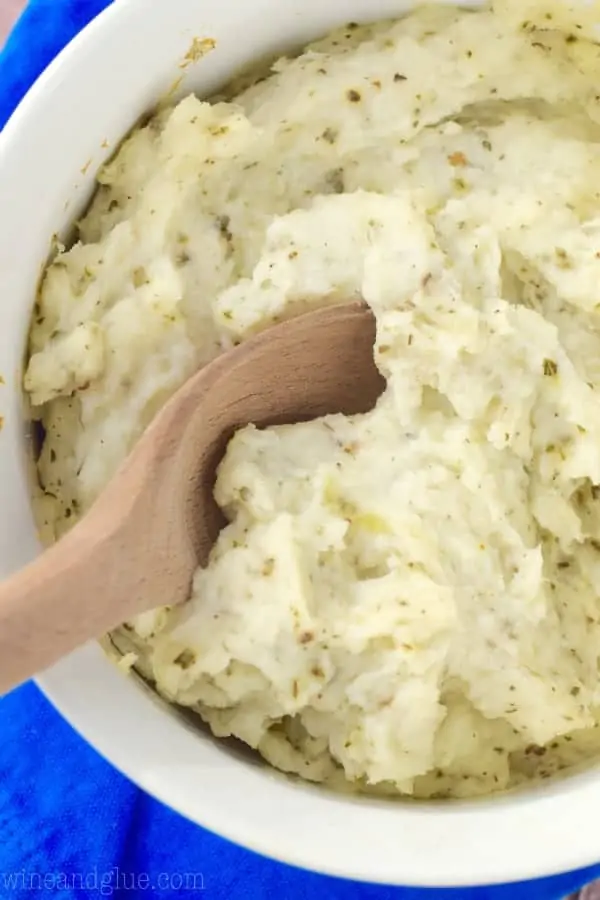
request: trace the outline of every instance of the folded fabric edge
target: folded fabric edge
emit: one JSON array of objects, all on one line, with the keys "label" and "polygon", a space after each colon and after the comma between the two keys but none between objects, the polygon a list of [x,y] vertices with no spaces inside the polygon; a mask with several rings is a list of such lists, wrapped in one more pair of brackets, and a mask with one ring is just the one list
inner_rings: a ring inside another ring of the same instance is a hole
[{"label": "folded fabric edge", "polygon": [[2,129],[29,89],[50,63],[73,38],[113,0],[31,0],[16,23],[0,55],[0,130]]}]

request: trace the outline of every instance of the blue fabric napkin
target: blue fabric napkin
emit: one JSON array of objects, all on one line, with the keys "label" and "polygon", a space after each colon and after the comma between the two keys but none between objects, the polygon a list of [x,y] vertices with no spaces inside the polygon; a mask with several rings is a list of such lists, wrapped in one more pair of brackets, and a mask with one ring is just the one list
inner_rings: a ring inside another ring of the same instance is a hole
[{"label": "blue fabric napkin", "polygon": [[[298,871],[256,856],[190,824],[137,789],[93,751],[63,721],[32,684],[26,686],[0,701],[0,900],[29,900],[36,896],[50,900],[84,900],[106,896],[126,900],[148,897],[162,899],[208,897],[218,900],[303,900],[307,897],[326,900],[452,900],[459,897],[474,900],[558,900],[600,875],[600,868],[533,883],[503,888],[433,891],[360,885]],[[110,0],[32,0],[0,56],[0,129],[33,81],[53,57]]]}]

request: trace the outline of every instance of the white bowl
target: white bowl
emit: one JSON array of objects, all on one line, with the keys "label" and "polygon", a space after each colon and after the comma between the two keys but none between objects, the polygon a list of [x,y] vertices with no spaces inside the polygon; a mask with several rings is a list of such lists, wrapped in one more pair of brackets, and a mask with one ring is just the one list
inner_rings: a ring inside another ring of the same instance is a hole
[{"label": "white bowl", "polygon": [[[266,768],[237,757],[216,742],[196,732],[114,668],[96,645],[88,645],[40,677],[38,684],[67,720],[102,754],[141,787],[189,819],[251,849],[286,862],[333,875],[381,883],[450,886],[504,882],[547,875],[591,864],[600,859],[600,843],[594,821],[600,802],[600,773],[593,771],[547,787],[484,802],[422,805],[342,797],[288,780]],[[338,24],[397,15],[411,5],[404,0],[240,0],[171,0],[167,3],[119,0],[74,41],[36,84],[0,137],[0,328],[0,412],[5,422],[0,438],[0,507],[5,525],[0,532],[0,578],[30,561],[40,549],[31,512],[23,409],[20,388],[23,350],[37,281],[53,232],[66,228],[90,194],[94,171],[140,114],[145,112],[183,75],[178,94],[194,89],[206,95],[251,60],[303,43]],[[179,68],[194,36],[215,38],[218,47],[197,64]]]}]

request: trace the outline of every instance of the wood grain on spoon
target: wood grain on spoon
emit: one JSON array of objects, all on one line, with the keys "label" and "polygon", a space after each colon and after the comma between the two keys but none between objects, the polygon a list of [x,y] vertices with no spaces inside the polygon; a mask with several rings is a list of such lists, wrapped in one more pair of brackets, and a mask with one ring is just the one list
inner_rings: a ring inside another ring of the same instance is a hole
[{"label": "wood grain on spoon", "polygon": [[6,692],[92,638],[96,638],[145,610],[181,603],[189,597],[193,573],[199,564],[205,564],[224,519],[213,498],[216,470],[231,436],[241,426],[291,423],[337,412],[350,414],[369,411],[386,385],[373,362],[375,325],[371,312],[363,304],[356,303],[322,309],[273,327],[222,356],[193,376],[158,414],[110,485],[74,529],[25,569],[0,585],[0,692]]}]

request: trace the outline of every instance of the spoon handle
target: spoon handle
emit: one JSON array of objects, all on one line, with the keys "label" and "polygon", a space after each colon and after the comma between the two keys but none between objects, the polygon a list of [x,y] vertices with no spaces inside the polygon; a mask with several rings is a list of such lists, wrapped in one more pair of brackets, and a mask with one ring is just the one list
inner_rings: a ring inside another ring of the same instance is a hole
[{"label": "spoon handle", "polygon": [[[143,553],[132,555],[128,552],[126,561],[118,550],[121,545],[119,529],[107,532],[110,522],[104,521],[104,503],[102,508],[89,514],[68,534],[28,566],[0,584],[0,694],[6,692],[49,666],[80,645],[116,626],[131,603],[131,592],[139,584]],[[93,602],[108,594],[112,595],[110,603]]]},{"label": "spoon handle", "polygon": [[[75,527],[27,567],[0,583],[0,695],[12,689],[88,641],[99,637],[142,611],[183,601],[189,594],[196,556],[185,530],[185,521],[179,511],[172,482],[168,476],[172,446],[157,445],[150,429],[101,496]],[[178,440],[175,430],[173,444]]]}]

